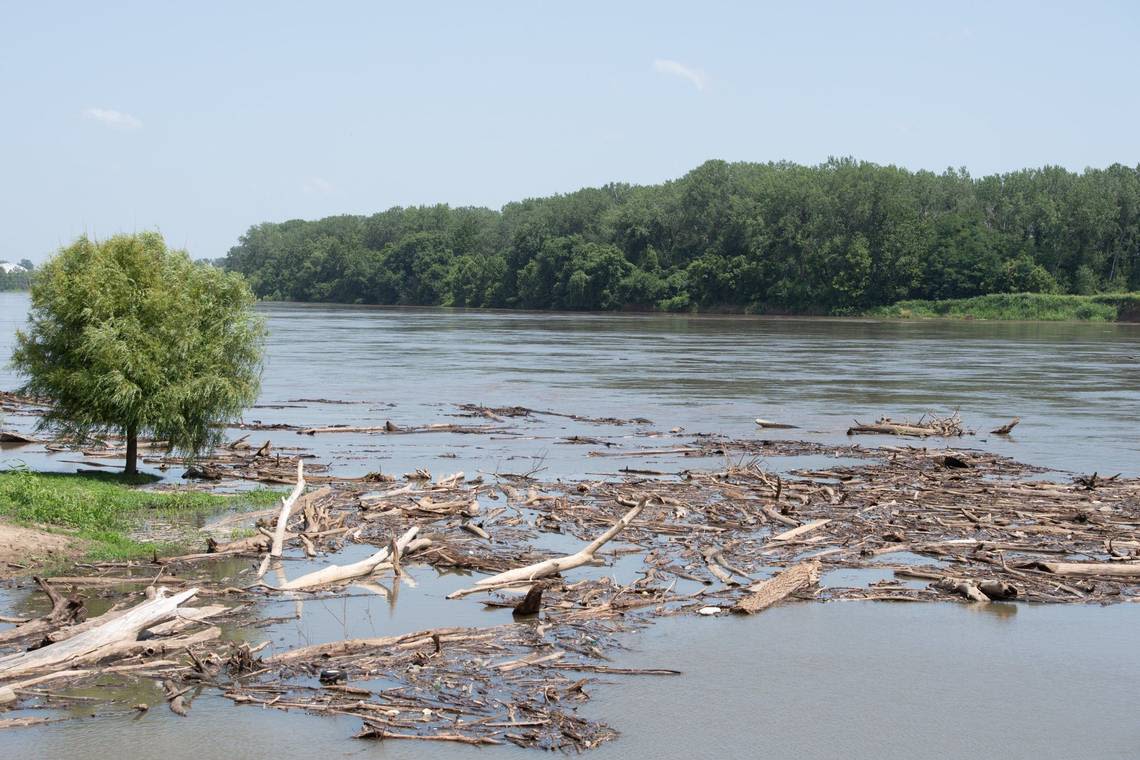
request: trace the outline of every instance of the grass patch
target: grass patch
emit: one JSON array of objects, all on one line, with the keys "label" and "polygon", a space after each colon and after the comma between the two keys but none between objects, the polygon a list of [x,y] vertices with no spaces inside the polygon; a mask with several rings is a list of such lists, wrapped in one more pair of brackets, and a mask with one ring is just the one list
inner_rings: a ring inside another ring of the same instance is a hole
[{"label": "grass patch", "polygon": [[872,310],[866,315],[875,317],[929,319],[934,318],[996,320],[1057,321],[1135,321],[1140,318],[1140,293],[1108,294],[1088,296],[1033,293],[1015,293],[1011,294],[991,294],[967,299],[929,300],[909,300]]},{"label": "grass patch", "polygon": [[111,473],[44,473],[16,469],[0,472],[0,514],[18,523],[66,531],[88,542],[92,559],[118,559],[146,556],[157,550],[161,553],[182,547],[178,541],[150,541],[133,539],[129,533],[145,520],[160,519],[175,522],[187,516],[229,509],[244,509],[268,506],[278,502],[280,493],[263,489],[236,494],[220,494],[185,491],[151,491],[139,487],[154,482],[153,478],[142,476],[131,478]]}]

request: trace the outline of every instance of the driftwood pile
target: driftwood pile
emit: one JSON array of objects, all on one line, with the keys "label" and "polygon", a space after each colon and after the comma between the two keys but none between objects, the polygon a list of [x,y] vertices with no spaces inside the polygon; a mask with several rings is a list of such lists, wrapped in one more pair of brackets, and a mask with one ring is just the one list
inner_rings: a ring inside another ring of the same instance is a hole
[{"label": "driftwood pile", "polygon": [[[847,431],[847,435],[868,434],[881,434],[923,438],[928,437],[961,437],[968,433],[959,416],[956,412],[952,416],[942,418],[932,415],[924,415],[917,423],[897,422],[886,417],[880,418],[877,422],[868,424],[857,422]],[[1013,422],[1004,433],[1008,433],[1017,422]]]},{"label": "driftwood pile", "polygon": [[[438,741],[582,750],[612,738],[615,730],[576,714],[598,674],[673,675],[671,670],[627,671],[607,659],[623,633],[669,615],[755,614],[789,599],[986,603],[1032,602],[1104,604],[1140,600],[1140,480],[1095,475],[1068,480],[990,453],[960,448],[834,446],[798,441],[735,440],[701,435],[680,446],[590,451],[598,456],[720,456],[725,464],[713,470],[637,470],[620,479],[545,482],[522,476],[410,473],[403,480],[317,478],[298,454],[264,469],[295,486],[280,507],[244,519],[260,519],[257,535],[235,541],[206,540],[198,552],[137,563],[99,565],[94,575],[39,583],[52,607],[42,616],[0,631],[0,698],[23,708],[52,703],[41,687],[80,684],[107,673],[161,680],[171,711],[192,716],[192,691],[212,690],[237,704],[361,718],[360,738]],[[469,586],[451,593],[452,605],[483,604],[511,615],[512,622],[478,629],[448,626],[403,635],[325,642],[275,653],[222,636],[219,623],[257,632],[259,602],[311,595],[333,598],[385,575],[398,576],[413,564],[478,573]],[[858,463],[775,474],[762,466],[765,456],[822,455]],[[234,463],[226,477],[258,470],[256,448],[222,451],[213,461]],[[219,580],[208,572],[217,558],[248,556],[248,569]],[[102,616],[85,620],[84,601],[114,590],[118,604]],[[374,553],[356,562],[336,561],[347,544],[371,544]],[[531,414],[533,410],[472,408],[464,411],[490,419]],[[278,558],[325,558],[322,567],[304,574]],[[865,572],[876,580],[853,586],[831,580],[850,571]]]}]

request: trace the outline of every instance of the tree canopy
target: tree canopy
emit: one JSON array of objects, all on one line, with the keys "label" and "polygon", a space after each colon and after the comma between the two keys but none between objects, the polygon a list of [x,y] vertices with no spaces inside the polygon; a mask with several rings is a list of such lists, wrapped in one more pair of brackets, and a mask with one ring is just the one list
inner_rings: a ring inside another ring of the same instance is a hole
[{"label": "tree canopy", "polygon": [[22,392],[48,398],[52,403],[41,424],[78,438],[111,431],[123,433],[127,444],[127,473],[135,472],[138,434],[147,434],[190,456],[215,444],[221,436],[220,424],[236,418],[255,400],[259,387],[264,324],[251,310],[255,299],[241,276],[204,264],[193,263],[184,251],[169,250],[158,233],[116,236],[100,243],[83,237],[54,255],[36,274],[32,287],[28,329],[18,332],[13,364],[26,381]]},{"label": "tree canopy", "polygon": [[1007,292],[1089,293],[1140,289],[1140,167],[1113,166],[1076,173],[1055,166],[973,179],[963,168],[938,174],[834,158],[820,166],[709,161],[678,180],[650,186],[611,185],[509,204],[501,210],[440,207],[395,208],[370,216],[339,216],[311,222],[266,223],[251,228],[229,252],[224,265],[247,275],[258,296],[272,299],[361,303],[604,310],[626,308],[674,310],[723,309],[760,312],[851,313],[907,299],[946,299]]}]

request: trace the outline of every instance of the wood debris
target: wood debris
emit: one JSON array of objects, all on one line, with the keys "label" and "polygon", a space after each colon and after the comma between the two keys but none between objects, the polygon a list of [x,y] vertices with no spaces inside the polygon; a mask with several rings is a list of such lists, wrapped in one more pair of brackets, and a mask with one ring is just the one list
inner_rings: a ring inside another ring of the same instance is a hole
[{"label": "wood debris", "polygon": [[[630,670],[609,662],[620,636],[665,616],[706,614],[712,626],[730,610],[752,614],[778,604],[855,600],[1110,604],[1140,600],[1140,479],[1092,474],[1070,479],[990,453],[956,446],[892,445],[874,447],[695,435],[653,449],[649,436],[632,444],[585,437],[573,441],[598,456],[681,456],[714,464],[663,475],[632,467],[622,474],[587,480],[456,474],[435,478],[424,468],[398,483],[390,476],[336,478],[304,452],[239,440],[205,460],[225,478],[275,481],[294,489],[281,508],[255,516],[257,535],[223,543],[213,539],[194,554],[154,558],[155,562],[103,563],[38,585],[51,610],[22,617],[0,633],[0,690],[11,690],[17,711],[42,704],[23,690],[33,683],[90,684],[102,676],[159,679],[171,710],[184,710],[199,689],[222,694],[237,705],[360,718],[360,738],[585,750],[616,737],[614,729],[577,713],[596,675],[674,675],[668,668]],[[411,594],[417,566],[479,575],[448,604],[485,604],[500,624],[471,629],[447,625],[402,635],[322,641],[261,656],[259,646],[222,634],[217,619],[256,630],[264,600],[333,599],[355,594]],[[957,416],[900,424],[885,418],[864,430],[909,438],[959,437],[967,433]],[[498,424],[554,412],[464,405],[463,413]],[[833,458],[835,463],[777,474],[760,466],[765,459],[801,455]],[[250,553],[239,580],[211,576],[210,566]],[[839,571],[883,572],[874,583],[843,585]],[[118,603],[103,615],[85,620],[87,604],[99,595]],[[373,553],[356,562],[336,561],[338,551],[362,543]],[[258,554],[281,563],[262,582],[253,582]],[[312,572],[293,572],[292,561],[325,555]],[[593,424],[630,424],[637,420],[588,419]],[[155,592],[159,581],[182,592]]]}]

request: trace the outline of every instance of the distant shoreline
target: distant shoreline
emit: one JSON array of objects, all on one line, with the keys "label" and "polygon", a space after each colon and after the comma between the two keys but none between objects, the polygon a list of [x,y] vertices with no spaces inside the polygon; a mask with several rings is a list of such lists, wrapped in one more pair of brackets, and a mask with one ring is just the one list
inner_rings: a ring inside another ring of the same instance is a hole
[{"label": "distant shoreline", "polygon": [[[792,312],[723,306],[696,310],[676,311],[630,308],[603,311],[543,310],[517,308],[438,305],[355,304],[332,301],[309,301],[262,299],[259,303],[303,304],[350,307],[366,307],[415,311],[442,309],[480,313],[518,313],[603,316],[614,315],[647,315],[697,317],[745,317],[775,319],[845,319],[919,321],[923,320],[1057,322],[1140,323],[1140,292],[1091,295],[1067,295],[1032,293],[1001,293],[958,299],[930,300],[904,300],[888,306],[844,314],[817,312]],[[28,288],[4,288],[0,292],[29,293]]]},{"label": "distant shoreline", "polygon": [[992,294],[972,298],[937,300],[907,300],[869,311],[865,315],[903,319],[973,319],[984,320],[1129,322],[1140,323],[1140,293],[1089,295],[1065,295],[1030,293]]},{"label": "distant shoreline", "polygon": [[305,301],[274,299],[262,299],[262,304],[299,304],[331,307],[391,309],[411,311],[447,310],[456,312],[551,315],[630,316],[665,316],[709,318],[722,317],[784,319],[943,321],[1103,322],[1140,323],[1140,293],[1110,294],[1082,296],[1027,293],[993,294],[971,298],[938,300],[908,300],[884,307],[846,314],[811,312],[796,313],[754,310],[727,307],[673,312],[631,308],[603,311],[545,310],[498,307],[492,308],[442,305],[354,304],[332,301]]}]

